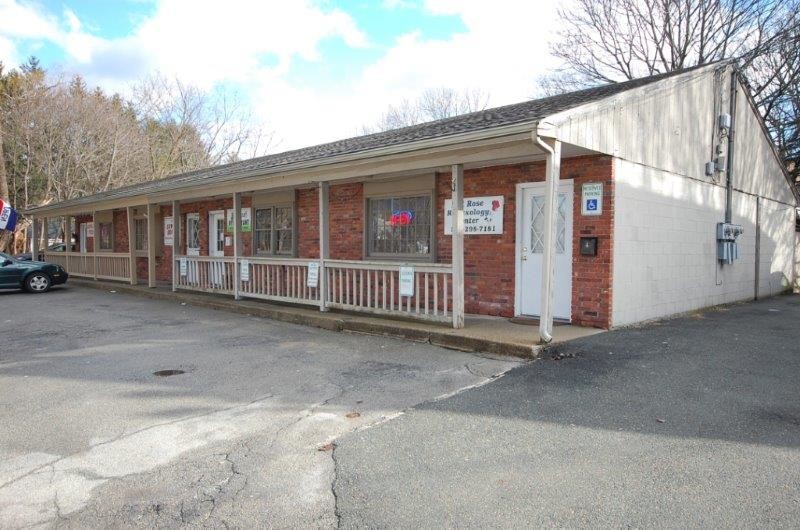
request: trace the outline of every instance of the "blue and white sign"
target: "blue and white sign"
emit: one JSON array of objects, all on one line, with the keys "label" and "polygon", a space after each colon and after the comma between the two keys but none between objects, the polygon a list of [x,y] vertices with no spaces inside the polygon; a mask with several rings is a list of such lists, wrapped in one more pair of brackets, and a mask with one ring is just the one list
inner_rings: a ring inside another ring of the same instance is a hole
[{"label": "blue and white sign", "polygon": [[581,213],[585,216],[598,216],[602,214],[603,184],[601,183],[587,183],[582,185],[582,202]]},{"label": "blue and white sign", "polygon": [[14,231],[17,223],[17,211],[9,204],[0,199],[0,230]]}]

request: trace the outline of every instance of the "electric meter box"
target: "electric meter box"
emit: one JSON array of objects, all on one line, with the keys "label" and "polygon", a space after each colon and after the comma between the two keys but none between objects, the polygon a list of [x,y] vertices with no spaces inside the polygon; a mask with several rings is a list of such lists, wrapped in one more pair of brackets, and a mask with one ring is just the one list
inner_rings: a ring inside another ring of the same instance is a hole
[{"label": "electric meter box", "polygon": [[724,223],[717,223],[717,240],[718,260],[724,264],[733,264],[734,261],[739,258],[737,239],[743,232],[743,228],[740,224]]}]

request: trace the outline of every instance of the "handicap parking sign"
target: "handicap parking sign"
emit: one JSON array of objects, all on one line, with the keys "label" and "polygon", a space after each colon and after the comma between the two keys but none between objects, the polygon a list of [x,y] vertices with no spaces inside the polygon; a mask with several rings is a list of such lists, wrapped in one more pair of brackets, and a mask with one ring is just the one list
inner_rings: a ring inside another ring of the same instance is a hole
[{"label": "handicap parking sign", "polygon": [[585,183],[582,187],[582,215],[589,216],[595,216],[602,215],[602,207],[603,187],[603,183]]}]

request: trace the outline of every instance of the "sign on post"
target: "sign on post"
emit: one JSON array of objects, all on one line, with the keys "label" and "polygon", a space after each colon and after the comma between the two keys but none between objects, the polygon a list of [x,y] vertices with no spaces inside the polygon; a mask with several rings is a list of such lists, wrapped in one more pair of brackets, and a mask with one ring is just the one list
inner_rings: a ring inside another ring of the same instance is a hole
[{"label": "sign on post", "polygon": [[405,267],[401,266],[399,269],[399,292],[400,296],[410,297],[414,296],[414,267]]},{"label": "sign on post", "polygon": [[250,273],[249,260],[245,259],[240,259],[240,282],[250,282]]},{"label": "sign on post", "polygon": [[[503,220],[504,200],[503,196],[488,196],[482,197],[464,198],[464,235],[480,235],[503,234]],[[452,235],[452,199],[446,199],[444,205],[445,212],[444,219],[444,235]]]},{"label": "sign on post", "polygon": [[586,183],[582,185],[582,199],[581,214],[585,216],[598,216],[602,214],[603,183]]},{"label": "sign on post", "polygon": [[310,288],[317,288],[319,281],[319,262],[313,261],[309,261],[307,267],[307,280],[306,285]]},{"label": "sign on post", "polygon": [[174,220],[172,216],[164,218],[164,246],[172,246],[174,241]]},{"label": "sign on post", "polygon": [[188,260],[185,258],[180,258],[179,262],[180,264],[180,276],[187,276]]}]

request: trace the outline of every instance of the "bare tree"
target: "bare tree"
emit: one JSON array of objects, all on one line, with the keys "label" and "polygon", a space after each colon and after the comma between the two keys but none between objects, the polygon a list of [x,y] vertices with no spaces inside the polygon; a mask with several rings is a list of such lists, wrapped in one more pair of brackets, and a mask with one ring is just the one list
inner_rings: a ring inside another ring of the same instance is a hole
[{"label": "bare tree", "polygon": [[147,145],[150,161],[152,178],[161,178],[171,173],[190,170],[256,156],[264,153],[269,146],[271,136],[253,124],[251,117],[236,97],[226,93],[215,94],[157,74],[146,79],[134,87],[132,103],[147,132]]},{"label": "bare tree", "polygon": [[542,91],[547,94],[604,83],[613,82],[672,71],[725,59],[737,59],[773,137],[787,160],[797,160],[797,87],[800,80],[800,61],[798,55],[800,17],[798,17],[799,0],[575,0],[559,10],[563,28],[551,46],[551,52],[565,64],[562,70],[541,80]]},{"label": "bare tree", "polygon": [[403,100],[399,105],[390,105],[387,110],[375,125],[362,127],[365,133],[395,129],[420,123],[442,119],[477,111],[483,110],[487,107],[489,99],[488,94],[481,90],[467,90],[460,92],[450,88],[427,89],[415,101]]}]

